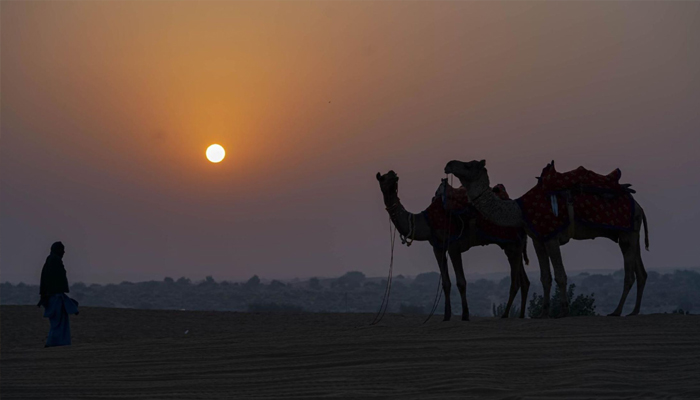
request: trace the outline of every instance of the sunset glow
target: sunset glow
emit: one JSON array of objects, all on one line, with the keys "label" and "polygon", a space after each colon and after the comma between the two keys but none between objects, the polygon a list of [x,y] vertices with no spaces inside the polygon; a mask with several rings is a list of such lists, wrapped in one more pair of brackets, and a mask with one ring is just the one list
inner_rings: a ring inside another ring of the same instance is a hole
[{"label": "sunset glow", "polygon": [[[388,222],[375,174],[394,170],[401,178],[398,192],[407,209],[416,213],[429,205],[449,160],[486,160],[492,184],[502,183],[514,199],[531,189],[544,166],[553,159],[561,172],[582,166],[603,174],[620,167],[624,183],[632,183],[653,227],[653,250],[644,261],[649,269],[659,265],[697,265],[697,228],[700,224],[700,182],[693,172],[700,170],[697,106],[700,100],[699,2],[297,2],[273,1],[49,2],[1,1],[2,115],[0,144],[0,260],[3,281],[35,283],[37,271],[25,265],[42,265],[46,244],[60,239],[69,247],[71,280],[93,282],[172,278],[246,280],[255,275],[272,279],[341,275],[354,269],[370,276],[386,276],[383,268]],[[621,268],[617,245],[575,242],[566,246],[567,270]],[[396,262],[404,276],[435,270],[435,256],[426,244],[397,251]],[[469,274],[509,272],[500,248],[487,246],[469,253]],[[220,158],[208,157],[207,148],[216,143],[222,146]],[[538,273],[536,267],[527,271],[534,282]]]}]

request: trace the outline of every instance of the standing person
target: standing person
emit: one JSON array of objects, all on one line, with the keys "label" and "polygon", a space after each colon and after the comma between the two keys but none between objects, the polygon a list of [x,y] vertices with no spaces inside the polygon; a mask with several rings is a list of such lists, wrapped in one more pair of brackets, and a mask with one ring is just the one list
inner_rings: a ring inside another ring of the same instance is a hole
[{"label": "standing person", "polygon": [[78,314],[77,301],[69,298],[65,293],[69,293],[69,288],[66,273],[62,259],[65,252],[64,245],[60,242],[54,242],[51,247],[51,253],[47,258],[42,270],[40,286],[40,294],[41,298],[37,306],[44,306],[45,310],[44,317],[49,318],[50,324],[50,329],[45,347],[71,345],[71,340],[70,327],[68,314]]}]

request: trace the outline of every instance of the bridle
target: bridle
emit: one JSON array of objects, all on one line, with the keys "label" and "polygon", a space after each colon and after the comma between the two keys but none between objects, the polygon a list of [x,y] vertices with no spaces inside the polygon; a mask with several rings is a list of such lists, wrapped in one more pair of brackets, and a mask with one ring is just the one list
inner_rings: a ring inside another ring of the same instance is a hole
[{"label": "bridle", "polygon": [[[416,215],[414,214],[408,220],[409,227],[409,231],[406,236],[399,232],[399,235],[403,245],[404,244],[409,248],[415,239],[416,223]],[[395,219],[397,219],[400,200],[397,195],[396,201],[391,205],[386,208],[392,222],[393,224]]]}]

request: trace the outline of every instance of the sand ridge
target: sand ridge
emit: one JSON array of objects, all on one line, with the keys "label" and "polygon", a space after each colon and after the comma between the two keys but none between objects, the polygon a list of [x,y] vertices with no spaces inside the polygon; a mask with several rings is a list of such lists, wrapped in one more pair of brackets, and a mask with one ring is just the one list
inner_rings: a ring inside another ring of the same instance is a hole
[{"label": "sand ridge", "polygon": [[496,398],[500,399],[675,398],[700,398],[700,317],[667,314],[646,315],[630,318],[586,317],[551,320],[476,318],[470,322],[454,321],[442,322],[440,316],[421,326],[422,316],[387,315],[379,326],[368,326],[374,316],[369,314],[256,314],[225,312],[161,311],[83,307],[79,316],[71,318],[74,346],[46,349],[41,348],[49,325],[35,306],[1,306],[0,310],[1,326],[1,398],[33,399],[54,398],[70,399],[319,398]]}]

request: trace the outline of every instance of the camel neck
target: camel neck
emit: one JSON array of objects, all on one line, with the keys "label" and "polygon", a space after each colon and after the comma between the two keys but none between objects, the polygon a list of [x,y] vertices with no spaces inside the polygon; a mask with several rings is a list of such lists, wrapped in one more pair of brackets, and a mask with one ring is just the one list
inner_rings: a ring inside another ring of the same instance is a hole
[{"label": "camel neck", "polygon": [[490,221],[497,225],[507,227],[520,227],[523,223],[521,210],[514,200],[504,200],[498,197],[492,190],[489,185],[488,175],[484,174],[482,177],[472,182],[461,182],[467,189],[467,194],[470,201],[479,212]]},{"label": "camel neck", "polygon": [[385,205],[392,222],[400,234],[414,240],[423,241],[430,239],[430,230],[426,220],[423,214],[416,214],[409,212],[405,209],[397,195],[392,196],[385,196]]}]

